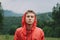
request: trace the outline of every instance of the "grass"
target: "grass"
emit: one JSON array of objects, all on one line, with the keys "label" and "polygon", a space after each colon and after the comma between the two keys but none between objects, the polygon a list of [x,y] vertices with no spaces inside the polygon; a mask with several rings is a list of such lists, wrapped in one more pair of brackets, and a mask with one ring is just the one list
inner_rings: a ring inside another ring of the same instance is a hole
[{"label": "grass", "polygon": [[46,37],[45,40],[60,40],[60,38],[58,38]]},{"label": "grass", "polygon": [[0,35],[0,40],[13,40],[13,35]]},{"label": "grass", "polygon": [[[0,35],[0,40],[13,40],[13,35]],[[46,37],[45,40],[60,40],[60,38],[58,38]]]}]

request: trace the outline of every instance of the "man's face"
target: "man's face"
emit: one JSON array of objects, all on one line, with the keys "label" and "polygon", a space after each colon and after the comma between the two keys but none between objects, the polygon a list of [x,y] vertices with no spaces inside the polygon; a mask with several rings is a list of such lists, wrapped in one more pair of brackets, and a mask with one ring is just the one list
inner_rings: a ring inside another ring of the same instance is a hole
[{"label": "man's face", "polygon": [[33,24],[35,18],[35,14],[34,13],[30,13],[30,12],[26,14],[26,23],[29,24]]}]

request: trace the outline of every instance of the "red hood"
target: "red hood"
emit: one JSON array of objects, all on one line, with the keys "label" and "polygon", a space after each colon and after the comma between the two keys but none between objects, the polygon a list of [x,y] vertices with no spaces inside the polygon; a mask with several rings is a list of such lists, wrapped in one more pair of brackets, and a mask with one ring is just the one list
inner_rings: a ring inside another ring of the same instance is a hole
[{"label": "red hood", "polygon": [[[26,30],[26,25],[27,25],[25,20],[26,18],[26,12],[22,17],[22,26],[24,33],[28,30]],[[32,27],[31,31],[32,31],[36,28],[37,20],[35,15],[35,19],[33,25],[32,23]]]},{"label": "red hood", "polygon": [[[26,18],[26,12],[22,17],[22,27],[26,27],[26,25],[27,25],[25,20]],[[37,24],[37,20],[35,15],[35,19],[33,24],[31,25],[33,25],[32,28],[35,28]]]}]

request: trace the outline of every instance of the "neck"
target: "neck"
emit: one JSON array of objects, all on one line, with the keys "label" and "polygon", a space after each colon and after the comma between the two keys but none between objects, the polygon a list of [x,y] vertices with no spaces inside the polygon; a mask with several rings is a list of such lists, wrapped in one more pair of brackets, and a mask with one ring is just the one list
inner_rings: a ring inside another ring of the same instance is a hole
[{"label": "neck", "polygon": [[31,23],[30,25],[29,23],[26,28],[28,32],[29,31],[30,31],[32,27]]}]

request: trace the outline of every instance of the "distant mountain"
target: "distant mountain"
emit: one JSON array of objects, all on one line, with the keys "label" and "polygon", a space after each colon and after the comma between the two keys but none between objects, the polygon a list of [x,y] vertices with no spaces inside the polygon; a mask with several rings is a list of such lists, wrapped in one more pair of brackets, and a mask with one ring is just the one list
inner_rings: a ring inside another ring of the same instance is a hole
[{"label": "distant mountain", "polygon": [[52,21],[53,20],[52,17],[52,12],[45,12],[47,13],[43,13],[37,14],[37,19],[41,20],[42,21]]},{"label": "distant mountain", "polygon": [[[12,11],[8,10],[4,10],[4,15],[5,17],[9,17],[13,16],[18,17],[24,15],[21,13],[16,13]],[[48,18],[52,16],[52,13],[50,12],[42,13],[38,12],[37,14],[38,18],[40,18],[42,20],[46,18],[48,19]]]},{"label": "distant mountain", "polygon": [[22,16],[22,13],[19,14],[12,11],[6,10],[4,10],[4,15],[5,17],[10,16],[18,16],[16,17]]}]

